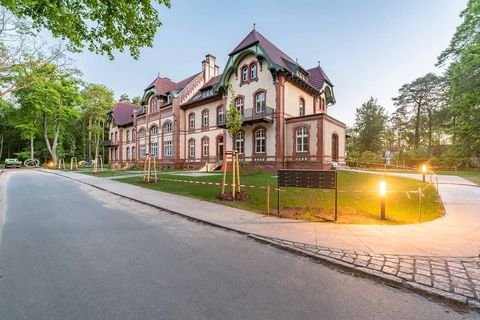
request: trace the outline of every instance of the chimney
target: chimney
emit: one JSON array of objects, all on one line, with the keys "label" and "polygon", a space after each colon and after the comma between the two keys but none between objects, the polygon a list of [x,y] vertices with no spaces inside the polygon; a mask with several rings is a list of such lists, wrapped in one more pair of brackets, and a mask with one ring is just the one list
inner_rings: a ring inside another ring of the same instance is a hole
[{"label": "chimney", "polygon": [[202,61],[202,70],[205,82],[209,81],[212,78],[217,75],[218,75],[219,69],[215,64],[216,57],[210,54],[207,54],[204,61]]}]

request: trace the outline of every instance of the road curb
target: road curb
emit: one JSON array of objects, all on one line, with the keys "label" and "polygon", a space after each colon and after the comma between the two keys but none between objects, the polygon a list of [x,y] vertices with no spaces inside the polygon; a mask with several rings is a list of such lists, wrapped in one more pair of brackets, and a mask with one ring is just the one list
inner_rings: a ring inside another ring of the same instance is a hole
[{"label": "road curb", "polygon": [[279,239],[274,240],[269,238],[252,234],[249,234],[248,237],[256,241],[291,253],[309,258],[321,264],[341,271],[349,273],[354,276],[366,278],[395,288],[407,290],[443,303],[448,305],[458,310],[465,311],[469,309],[477,311],[480,311],[480,302],[457,294],[445,292],[441,290],[416,283],[417,282],[407,281],[395,276],[386,274],[382,272],[373,270],[363,267],[356,266],[336,259],[318,254],[312,254],[312,252],[296,247],[292,245],[279,243]]},{"label": "road curb", "polygon": [[410,291],[446,304],[458,310],[465,311],[468,309],[480,311],[480,301],[457,294],[444,291],[414,282],[405,280],[397,276],[388,274],[352,264],[330,257],[319,254],[315,254],[310,251],[302,249],[294,245],[294,243],[288,240],[270,238],[242,231],[228,227],[212,222],[192,217],[188,215],[134,198],[82,181],[67,176],[57,172],[40,169],[39,171],[49,174],[53,174],[66,179],[89,186],[132,201],[158,209],[170,214],[179,216],[190,221],[212,226],[243,235],[256,241],[291,253],[309,258],[326,266],[345,272],[350,273],[351,275],[365,278],[396,288]]}]

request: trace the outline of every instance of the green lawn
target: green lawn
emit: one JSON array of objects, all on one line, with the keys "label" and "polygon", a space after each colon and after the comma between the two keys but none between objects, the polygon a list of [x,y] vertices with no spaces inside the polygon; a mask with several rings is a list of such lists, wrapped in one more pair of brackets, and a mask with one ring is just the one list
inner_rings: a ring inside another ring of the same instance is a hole
[{"label": "green lawn", "polygon": [[[107,168],[102,172],[94,173],[92,172],[92,168],[81,168],[78,172],[89,175],[100,177],[125,176],[123,175],[137,174],[142,173],[142,171],[136,170],[112,170]],[[64,170],[67,171],[71,171],[69,170]]]},{"label": "green lawn", "polygon": [[[399,224],[414,223],[436,219],[444,214],[444,208],[435,190],[430,186],[423,193],[421,218],[419,214],[419,199],[416,193],[408,193],[404,191],[414,191],[427,185],[412,179],[392,177],[363,173],[339,171],[338,216],[338,223],[377,224]],[[205,182],[221,182],[222,178],[221,174],[198,177],[193,177],[163,172],[160,176],[161,181],[156,184],[146,184],[141,181],[141,177],[127,178],[118,180],[151,189],[178,194],[261,213],[266,213],[266,189],[245,188],[241,190],[248,192],[249,200],[232,202],[219,200],[215,197],[220,193],[220,186],[202,185],[164,180],[165,179],[207,181]],[[334,192],[325,190],[296,188],[285,188],[281,191],[280,209],[282,217],[312,221],[333,221],[334,205]],[[262,186],[271,185],[270,206],[271,214],[277,214],[277,195],[274,190],[277,181],[275,173],[256,173],[252,174],[242,174],[242,184]],[[385,179],[389,191],[386,197],[386,220],[380,220],[380,210],[379,183],[381,179]]]}]

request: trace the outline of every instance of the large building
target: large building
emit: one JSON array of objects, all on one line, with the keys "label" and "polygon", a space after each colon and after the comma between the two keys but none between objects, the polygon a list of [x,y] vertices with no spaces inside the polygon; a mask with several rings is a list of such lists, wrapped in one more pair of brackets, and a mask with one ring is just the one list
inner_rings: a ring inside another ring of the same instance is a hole
[{"label": "large building", "polygon": [[[216,58],[209,53],[202,62],[201,71],[179,82],[175,82],[168,78],[159,76],[144,90],[141,107],[118,102],[110,113],[110,140],[104,144],[109,147],[109,162],[115,167],[123,167],[136,163],[143,163],[146,154],[154,155],[160,165],[178,168],[196,169],[201,167],[221,165],[227,151],[235,147],[245,165],[258,165],[267,169],[284,168],[325,168],[344,164],[346,125],[328,114],[328,107],[335,104],[333,85],[321,67],[304,68],[254,29],[231,51],[223,74],[215,62]],[[226,129],[226,110],[232,100],[244,119],[241,131],[232,139]],[[235,95],[228,94],[230,85]]]}]

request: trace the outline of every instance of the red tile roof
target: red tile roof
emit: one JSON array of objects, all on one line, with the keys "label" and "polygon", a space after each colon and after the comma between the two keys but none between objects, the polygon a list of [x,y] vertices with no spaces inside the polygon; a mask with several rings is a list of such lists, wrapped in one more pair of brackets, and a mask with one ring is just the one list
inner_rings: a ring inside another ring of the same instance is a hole
[{"label": "red tile roof", "polygon": [[149,86],[147,86],[145,90],[147,90],[153,87],[155,87],[156,92],[159,94],[164,94],[171,91],[175,90],[179,90],[182,89],[188,85],[195,77],[199,75],[199,73],[197,73],[177,83],[166,77],[162,77],[158,76],[157,77]]},{"label": "red tile roof", "polygon": [[[289,56],[272,43],[256,30],[252,30],[229,55],[231,56],[251,46],[258,44],[266,53],[274,63],[287,70],[295,74],[298,66],[299,67],[296,61]],[[306,70],[308,77],[308,83],[318,90],[321,90],[326,80],[332,87],[333,85],[321,67],[319,66],[314,68]]]},{"label": "red tile roof", "polygon": [[333,86],[331,82],[325,73],[323,69],[319,66],[307,70],[308,74],[308,82],[319,91],[323,88],[325,81],[331,85],[332,86]]},{"label": "red tile roof", "polygon": [[113,113],[113,118],[117,126],[123,126],[133,122],[133,113],[140,108],[140,106],[121,102],[118,102],[113,108],[111,112]]},{"label": "red tile roof", "polygon": [[222,76],[222,74],[221,74],[212,78],[203,85],[200,90],[207,88],[216,84],[219,82]]},{"label": "red tile roof", "polygon": [[288,66],[285,61],[296,64],[295,60],[294,60],[272,43],[261,34],[255,30],[252,30],[229,55],[233,55],[253,45],[258,44],[262,47],[273,62],[286,69],[291,70]]}]

